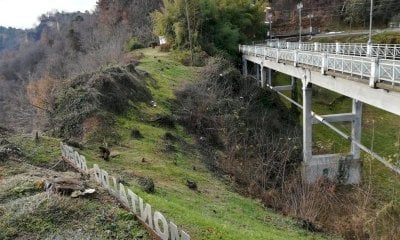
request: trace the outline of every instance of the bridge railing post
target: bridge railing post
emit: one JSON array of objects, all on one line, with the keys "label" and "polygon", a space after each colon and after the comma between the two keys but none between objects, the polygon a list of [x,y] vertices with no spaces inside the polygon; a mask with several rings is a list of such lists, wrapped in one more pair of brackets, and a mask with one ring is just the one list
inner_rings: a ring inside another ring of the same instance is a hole
[{"label": "bridge railing post", "polygon": [[263,60],[265,60],[267,55],[266,53],[267,49],[265,46],[263,49]]},{"label": "bridge railing post", "polygon": [[321,71],[321,74],[325,75],[328,70],[328,54],[326,53],[322,53]]},{"label": "bridge railing post", "polygon": [[377,81],[378,83],[379,77],[379,59],[377,58],[372,58],[371,67],[371,74],[369,84],[370,87],[375,88],[376,84]]},{"label": "bridge railing post", "polygon": [[340,53],[341,47],[339,42],[336,42],[336,44],[335,53],[338,54]]},{"label": "bridge railing post", "polygon": [[373,44],[369,43],[367,45],[367,57],[371,57],[372,53],[372,45]]},{"label": "bridge railing post", "polygon": [[320,50],[320,43],[315,42],[314,45],[314,50],[315,52],[319,52]]},{"label": "bridge railing post", "polygon": [[295,50],[294,53],[294,60],[293,58],[294,62],[294,66],[297,67],[299,58],[299,53],[298,55],[299,51],[297,50]]},{"label": "bridge railing post", "polygon": [[280,55],[279,57],[280,53],[280,49],[278,47],[276,50],[276,62],[279,62],[279,59]]}]

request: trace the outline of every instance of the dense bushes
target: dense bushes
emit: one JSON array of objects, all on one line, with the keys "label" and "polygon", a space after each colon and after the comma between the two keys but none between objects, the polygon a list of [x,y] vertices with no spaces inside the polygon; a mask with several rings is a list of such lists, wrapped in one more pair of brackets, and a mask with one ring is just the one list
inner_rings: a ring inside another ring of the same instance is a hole
[{"label": "dense bushes", "polygon": [[[112,130],[113,120],[112,114],[107,114],[107,112],[120,114],[127,110],[131,102],[149,102],[151,99],[151,95],[140,75],[133,68],[129,67],[130,71],[123,68],[113,67],[101,71],[82,75],[67,83],[63,89],[58,92],[53,108],[50,113],[51,125],[57,134],[64,137],[81,137],[86,133],[83,129],[92,130]],[[91,137],[94,139],[99,139],[98,134]],[[83,128],[83,122],[85,127]]]},{"label": "dense bushes", "polygon": [[[262,194],[263,190],[272,187],[280,186],[285,178],[295,166],[300,158],[300,145],[298,135],[298,129],[295,122],[274,93],[265,91],[259,88],[254,80],[241,77],[240,73],[224,60],[219,58],[212,58],[202,72],[203,81],[186,87],[177,93],[178,99],[182,106],[178,112],[181,122],[192,132],[198,135],[201,143],[209,154],[207,163],[212,167],[219,169],[235,178],[236,183],[243,186],[254,195]],[[215,158],[218,149],[223,151],[222,156]]]},{"label": "dense bushes", "polygon": [[127,52],[130,52],[134,50],[144,48],[144,45],[136,38],[131,38],[131,40],[130,38],[126,44],[125,48]]}]

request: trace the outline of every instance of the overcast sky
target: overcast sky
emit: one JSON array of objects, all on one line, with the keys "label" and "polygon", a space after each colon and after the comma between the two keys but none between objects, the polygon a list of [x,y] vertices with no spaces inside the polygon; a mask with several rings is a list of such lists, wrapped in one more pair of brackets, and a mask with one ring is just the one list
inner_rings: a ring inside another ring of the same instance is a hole
[{"label": "overcast sky", "polygon": [[0,0],[0,26],[20,28],[31,28],[38,23],[38,17],[43,14],[55,10],[68,12],[79,11],[83,12],[86,10],[93,11],[97,0]]}]

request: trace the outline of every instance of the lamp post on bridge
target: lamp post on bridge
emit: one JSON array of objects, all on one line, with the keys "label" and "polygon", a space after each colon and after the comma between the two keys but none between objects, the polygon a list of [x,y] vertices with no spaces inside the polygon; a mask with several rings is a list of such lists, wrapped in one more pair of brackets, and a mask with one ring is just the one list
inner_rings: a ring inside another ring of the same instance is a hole
[{"label": "lamp post on bridge", "polygon": [[301,13],[303,6],[302,2],[300,2],[297,4],[297,8],[299,12],[299,42],[301,45],[302,29],[302,20]]},{"label": "lamp post on bridge", "polygon": [[372,28],[373,12],[373,0],[371,0],[370,3],[370,17],[369,32],[369,36],[367,46],[367,55],[370,56],[372,52]]},{"label": "lamp post on bridge", "polygon": [[312,33],[312,29],[313,31],[312,26],[312,18],[315,16],[312,14],[313,13],[307,15],[308,19],[309,17],[310,23],[310,36]]},{"label": "lamp post on bridge", "polygon": [[269,24],[269,30],[268,34],[270,41],[272,38],[272,12],[271,10],[272,8],[268,6],[269,7],[266,7],[264,11],[266,14],[266,19],[265,23],[268,24]]}]

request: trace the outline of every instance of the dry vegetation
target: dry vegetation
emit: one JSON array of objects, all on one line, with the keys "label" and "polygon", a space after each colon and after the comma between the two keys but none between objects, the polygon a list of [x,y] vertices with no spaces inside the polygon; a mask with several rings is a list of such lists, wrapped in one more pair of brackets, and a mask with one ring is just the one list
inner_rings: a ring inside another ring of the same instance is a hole
[{"label": "dry vegetation", "polygon": [[[379,199],[370,183],[349,187],[340,185],[339,183],[321,179],[317,183],[309,185],[303,182],[298,171],[301,149],[299,127],[291,116],[289,110],[284,107],[273,93],[261,91],[251,79],[244,79],[222,59],[212,59],[202,71],[202,81],[188,86],[176,94],[182,106],[178,112],[182,122],[189,130],[197,135],[202,146],[206,162],[211,169],[222,174],[228,174],[232,183],[244,194],[262,199],[263,203],[267,206],[283,213],[300,219],[303,227],[312,231],[325,231],[338,233],[346,239],[396,239],[399,233],[400,217],[396,201],[383,203]],[[289,131],[283,129],[295,129]]]}]

